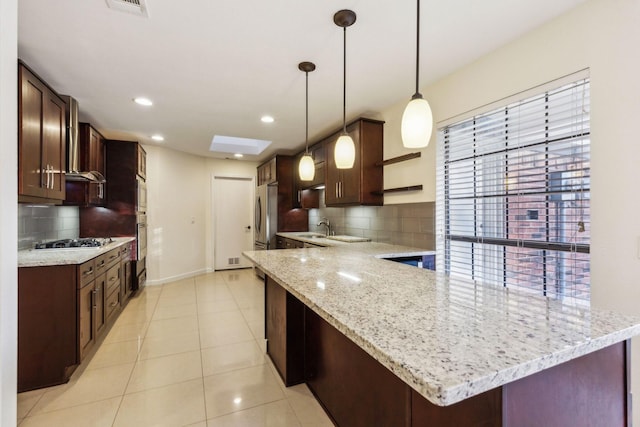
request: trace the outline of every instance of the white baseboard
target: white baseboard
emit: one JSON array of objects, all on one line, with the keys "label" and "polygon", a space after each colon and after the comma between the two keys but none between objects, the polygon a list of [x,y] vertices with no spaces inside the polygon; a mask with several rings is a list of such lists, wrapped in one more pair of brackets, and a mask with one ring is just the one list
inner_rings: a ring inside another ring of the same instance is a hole
[{"label": "white baseboard", "polygon": [[215,270],[209,268],[202,269],[177,275],[163,278],[155,279],[151,279],[147,278],[146,285],[149,286],[153,286],[160,285],[187,278],[193,277],[204,274],[213,272]]}]

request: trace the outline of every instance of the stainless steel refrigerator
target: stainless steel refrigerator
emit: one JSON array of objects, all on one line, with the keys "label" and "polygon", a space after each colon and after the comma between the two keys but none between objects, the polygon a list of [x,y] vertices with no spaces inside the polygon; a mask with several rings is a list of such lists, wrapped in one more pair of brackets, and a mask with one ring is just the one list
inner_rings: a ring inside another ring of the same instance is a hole
[{"label": "stainless steel refrigerator", "polygon": [[[277,231],[277,202],[278,192],[277,185],[262,185],[257,187],[256,192],[255,208],[254,239],[254,250],[264,250],[275,249],[275,235]],[[264,273],[256,267],[255,269],[256,273],[259,277],[264,278]]]}]

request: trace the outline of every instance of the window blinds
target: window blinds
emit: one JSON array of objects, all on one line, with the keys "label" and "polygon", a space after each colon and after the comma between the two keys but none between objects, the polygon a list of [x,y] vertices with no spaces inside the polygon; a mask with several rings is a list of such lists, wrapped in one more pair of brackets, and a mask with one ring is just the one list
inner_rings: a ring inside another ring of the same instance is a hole
[{"label": "window blinds", "polygon": [[482,282],[518,288],[561,299],[572,298],[581,301],[589,301],[589,235],[590,169],[589,80],[583,79],[446,126],[438,130],[437,165],[437,230],[438,270]]}]

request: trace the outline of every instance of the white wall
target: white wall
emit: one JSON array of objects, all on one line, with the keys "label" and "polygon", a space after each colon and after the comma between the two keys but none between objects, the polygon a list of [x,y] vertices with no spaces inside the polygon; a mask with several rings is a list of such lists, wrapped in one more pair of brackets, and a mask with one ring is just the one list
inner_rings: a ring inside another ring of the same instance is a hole
[{"label": "white wall", "polygon": [[145,145],[147,153],[148,227],[147,283],[150,285],[159,284],[213,270],[213,251],[212,194],[211,179],[212,175],[242,177],[254,177],[257,165],[255,162],[209,159],[155,146]]},{"label": "white wall", "polygon": [[17,190],[17,68],[17,0],[1,0],[0,5],[0,26],[2,33],[0,40],[0,120],[0,193],[2,197],[0,208],[0,426],[7,427],[16,425],[17,343]]},{"label": "white wall", "polygon": [[150,285],[169,281],[206,272],[205,221],[205,202],[207,195],[208,183],[206,169],[206,159],[172,150],[147,145],[143,148],[147,151],[148,229],[147,279]]},{"label": "white wall", "polygon": [[[640,115],[640,57],[637,53],[637,42],[640,38],[640,0],[592,0],[469,65],[435,84],[420,90],[431,104],[436,121],[441,121],[579,70],[589,67],[591,78],[592,182],[591,228],[592,306],[640,316],[640,261],[638,254],[640,223],[638,216],[640,209],[640,145],[638,141],[637,120]],[[414,180],[421,180],[426,190],[412,195],[385,196],[385,203],[417,202],[434,200],[435,176],[435,139],[423,153],[424,158],[403,163],[399,169],[394,165],[385,167],[385,187],[415,184]],[[400,146],[399,130],[400,120],[406,101],[402,101],[383,113],[385,128],[385,159],[409,152]],[[633,371],[634,406],[640,409],[640,340],[634,339]],[[635,411],[634,424],[640,424],[640,411]]]}]

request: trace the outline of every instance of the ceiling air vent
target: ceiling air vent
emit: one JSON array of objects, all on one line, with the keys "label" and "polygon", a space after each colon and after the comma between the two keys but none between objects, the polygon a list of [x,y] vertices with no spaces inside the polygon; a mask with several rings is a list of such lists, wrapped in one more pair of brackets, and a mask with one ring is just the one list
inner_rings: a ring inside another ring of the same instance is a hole
[{"label": "ceiling air vent", "polygon": [[148,17],[148,13],[146,5],[144,0],[106,0],[108,7],[112,9],[144,17]]}]

